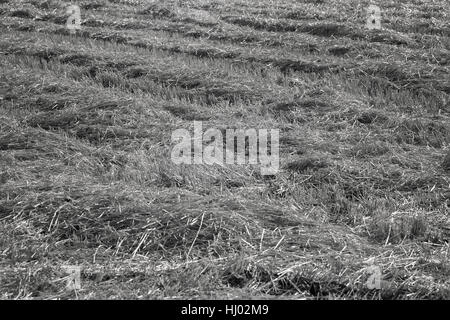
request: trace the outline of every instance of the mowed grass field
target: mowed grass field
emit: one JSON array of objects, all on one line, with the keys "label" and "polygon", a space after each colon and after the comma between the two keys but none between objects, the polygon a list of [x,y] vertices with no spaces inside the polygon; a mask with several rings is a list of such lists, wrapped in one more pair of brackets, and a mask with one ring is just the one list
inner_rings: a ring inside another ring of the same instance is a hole
[{"label": "mowed grass field", "polygon": [[[0,298],[5,299],[179,299],[184,298],[237,299],[450,299],[450,148],[450,8],[446,0],[380,0],[383,30],[366,30],[366,8],[372,3],[364,0],[189,0],[171,1],[117,0],[71,1],[81,8],[82,29],[72,36],[66,26],[68,0],[0,0]],[[172,131],[182,128],[193,130],[193,120],[203,121],[203,128],[280,129],[280,171],[274,176],[261,176],[258,165],[176,165],[171,161]],[[64,265],[81,266],[81,290],[66,291]],[[382,272],[381,289],[372,289],[366,284],[377,266]]]}]

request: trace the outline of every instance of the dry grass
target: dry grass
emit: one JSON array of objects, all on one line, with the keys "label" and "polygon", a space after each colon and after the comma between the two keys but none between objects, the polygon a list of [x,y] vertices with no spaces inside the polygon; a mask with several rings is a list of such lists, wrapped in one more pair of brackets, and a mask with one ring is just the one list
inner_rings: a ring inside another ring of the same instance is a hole
[{"label": "dry grass", "polygon": [[[82,29],[75,37],[64,27],[66,1],[52,0],[0,1],[0,184],[0,298],[5,299],[180,299],[184,298],[355,299],[449,299],[450,180],[449,15],[446,1],[381,1],[384,30],[368,32],[364,27],[367,1],[244,1],[81,1]],[[192,129],[194,120],[203,121],[203,128],[280,128],[280,172],[273,176],[261,176],[257,165],[176,165],[170,160],[172,131],[181,128]],[[81,265],[81,291],[66,291],[63,265]],[[382,272],[381,289],[368,289],[369,268],[377,265]]]}]

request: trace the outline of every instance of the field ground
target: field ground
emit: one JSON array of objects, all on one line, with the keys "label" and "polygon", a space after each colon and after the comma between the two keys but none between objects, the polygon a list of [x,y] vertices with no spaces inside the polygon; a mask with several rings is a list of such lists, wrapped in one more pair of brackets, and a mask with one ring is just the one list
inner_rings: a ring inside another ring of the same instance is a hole
[{"label": "field ground", "polygon": [[[4,299],[182,298],[339,299],[450,299],[449,241],[450,237],[450,12],[447,0],[380,0],[383,31],[364,28],[369,0],[260,0],[199,0],[171,1],[109,0],[81,1],[82,29],[74,36],[65,28],[67,0],[0,1],[0,297]],[[192,129],[194,120],[203,121],[203,128],[280,128],[281,171],[273,176],[261,176],[257,165],[176,165],[170,160],[172,131],[179,128]],[[81,291],[65,291],[64,265],[81,265]],[[382,270],[381,290],[369,289],[367,282],[374,265]]]}]

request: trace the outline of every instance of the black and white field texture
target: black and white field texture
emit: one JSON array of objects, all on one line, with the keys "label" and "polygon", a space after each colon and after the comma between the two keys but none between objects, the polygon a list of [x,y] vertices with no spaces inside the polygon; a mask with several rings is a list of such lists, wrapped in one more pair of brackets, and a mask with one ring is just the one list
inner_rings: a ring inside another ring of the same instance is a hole
[{"label": "black and white field texture", "polygon": [[[69,1],[57,0],[0,0],[0,299],[390,299],[450,299],[450,8],[448,0],[175,0],[165,1],[119,0]],[[172,133],[178,129],[193,130],[194,121],[201,121],[204,129],[279,129],[280,170],[274,175],[262,175],[257,165],[176,164],[170,159],[174,144]],[[367,8],[373,3],[381,8],[381,30],[366,28]],[[79,266],[81,288],[68,291],[64,266]],[[68,5],[80,7],[81,27],[73,32],[66,27]]]}]

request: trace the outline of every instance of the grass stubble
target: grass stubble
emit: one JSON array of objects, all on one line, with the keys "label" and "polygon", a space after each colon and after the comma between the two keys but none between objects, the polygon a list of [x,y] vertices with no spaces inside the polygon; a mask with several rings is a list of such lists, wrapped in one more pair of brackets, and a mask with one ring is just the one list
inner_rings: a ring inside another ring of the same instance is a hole
[{"label": "grass stubble", "polygon": [[[450,299],[449,237],[450,162],[449,79],[449,12],[445,1],[382,1],[384,29],[377,32],[364,29],[366,1],[285,1],[253,3],[249,1],[80,1],[83,30],[73,37],[65,28],[65,0],[4,1],[0,2],[0,70],[0,298],[5,299],[202,299]],[[257,165],[176,165],[170,161],[172,131],[179,128],[191,129],[194,121],[203,121],[203,128],[280,128],[280,172],[273,176],[261,176]],[[66,291],[63,265],[81,265],[82,290]],[[382,272],[382,289],[368,289],[369,267],[378,266]]]}]

